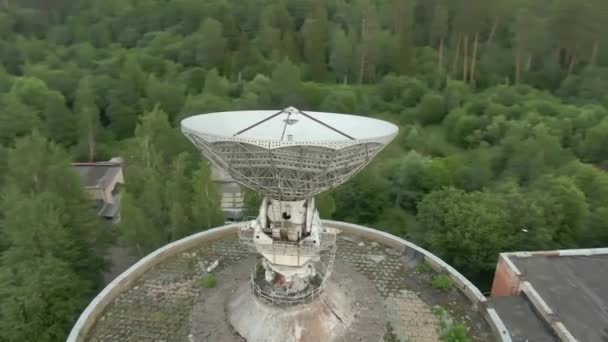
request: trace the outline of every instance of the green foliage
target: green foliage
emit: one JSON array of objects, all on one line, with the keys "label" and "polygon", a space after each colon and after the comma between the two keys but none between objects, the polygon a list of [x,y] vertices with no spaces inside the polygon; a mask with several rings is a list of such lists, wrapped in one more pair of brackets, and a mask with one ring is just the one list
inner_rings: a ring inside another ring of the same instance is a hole
[{"label": "green foliage", "polygon": [[377,228],[390,233],[394,235],[406,238],[409,237],[409,233],[416,225],[415,217],[406,211],[405,211],[400,208],[387,207],[384,208],[379,217],[373,225],[373,227]]},{"label": "green foliage", "polygon": [[11,144],[16,137],[20,137],[31,132],[32,129],[41,128],[42,124],[37,110],[23,103],[17,98],[8,94],[0,95],[0,144],[7,145]]},{"label": "green foliage", "polygon": [[433,276],[432,284],[433,288],[434,288],[441,291],[448,291],[452,289],[452,284],[451,280],[449,276],[445,274],[440,274],[434,277]]},{"label": "green foliage", "polygon": [[201,279],[199,283],[201,287],[206,288],[213,288],[216,286],[217,282],[217,281],[216,277],[212,274],[208,274],[201,278]]},{"label": "green foliage", "polygon": [[418,110],[417,116],[420,122],[425,125],[440,123],[443,119],[446,114],[446,111],[443,96],[436,94],[430,93],[426,93],[423,97],[418,107],[417,112]]},{"label": "green foliage", "polygon": [[79,83],[74,106],[74,110],[77,114],[79,118],[78,127],[79,135],[78,144],[79,156],[91,162],[95,160],[97,155],[99,138],[101,126],[98,107],[96,103],[96,96],[89,78],[83,78]]},{"label": "green foliage", "polygon": [[463,323],[455,322],[448,312],[443,307],[439,306],[433,306],[433,312],[440,322],[441,330],[440,340],[446,342],[469,342],[470,338],[467,327]]},{"label": "green foliage", "polygon": [[356,111],[359,106],[359,101],[356,94],[352,90],[348,89],[332,89],[324,98],[320,105],[320,110],[331,112],[342,113],[351,113]]},{"label": "green foliage", "polygon": [[432,271],[432,268],[428,263],[424,262],[417,266],[416,270],[421,273],[428,273]]},{"label": "green foliage", "polygon": [[182,47],[192,44],[184,52],[193,54],[188,56],[183,60],[184,64],[195,64],[207,69],[221,66],[225,54],[226,44],[226,40],[223,35],[221,22],[211,18],[207,18],[202,23],[198,32],[191,36]]},{"label": "green foliage", "polygon": [[5,185],[0,201],[0,253],[0,297],[2,301],[0,308],[0,340],[15,341],[51,341],[64,340],[75,319],[98,288],[104,264],[102,256],[108,239],[86,197],[79,176],[70,168],[68,154],[58,146],[35,132],[31,135],[17,139],[12,147],[6,150],[1,161],[0,183]]},{"label": "green foliage", "polygon": [[608,143],[608,119],[605,119],[595,126],[589,129],[585,138],[582,143],[582,151],[581,153],[584,159],[591,162],[602,163],[608,160],[608,155],[606,155],[606,149],[602,147]]},{"label": "green foliage", "polygon": [[443,340],[447,342],[469,342],[470,340],[467,327],[461,323],[456,323],[446,332],[445,332],[443,336]]},{"label": "green foliage", "polygon": [[[407,238],[441,256],[484,289],[490,282],[499,251],[605,246],[608,242],[607,218],[608,118],[606,88],[608,81],[608,33],[603,15],[608,10],[606,1],[538,1],[516,6],[505,0],[491,1],[486,7],[470,1],[439,2],[351,1],[292,1],[263,4],[252,0],[125,1],[80,2],[76,7],[62,0],[49,7],[30,1],[0,6],[0,198],[0,251],[6,261],[0,261],[0,274],[4,275],[0,298],[17,298],[28,312],[52,312],[44,322],[34,315],[19,316],[15,302],[0,305],[0,340],[64,340],[68,326],[98,283],[103,246],[107,237],[101,233],[78,179],[66,166],[72,161],[105,160],[111,154],[126,158],[126,184],[118,234],[140,256],[170,241],[222,223],[219,191],[210,178],[210,168],[179,131],[179,120],[192,114],[239,109],[268,109],[295,106],[302,109],[354,113],[385,119],[400,125],[400,136],[378,157],[379,161],[344,185],[316,199],[322,216],[369,225]],[[257,215],[261,197],[246,190],[245,199],[249,215]],[[39,262],[35,250],[50,254],[48,263]],[[57,279],[56,287],[35,287],[35,279],[46,285]],[[454,336],[462,336],[464,329],[454,328]]]},{"label": "green foliage", "polygon": [[81,310],[88,303],[91,293],[91,283],[84,280],[76,273],[69,263],[53,256],[27,258],[12,266],[7,265],[0,267],[0,297],[3,298],[0,308],[0,339],[8,341],[41,341],[50,342],[66,339],[68,333]]},{"label": "green foliage", "polygon": [[300,87],[301,75],[300,69],[288,59],[285,59],[276,66],[271,75],[271,91],[272,101],[282,106],[287,105],[287,104],[300,101],[298,95]]},{"label": "green foliage", "polygon": [[371,224],[379,219],[383,210],[389,203],[389,199],[384,184],[374,181],[379,176],[374,174],[374,170],[368,170],[349,181],[349,187],[339,187],[333,195],[336,206],[336,210],[333,216],[334,219],[350,222],[357,222],[365,224]]},{"label": "green foliage", "polygon": [[519,233],[509,226],[508,212],[502,208],[504,204],[499,195],[479,192],[468,193],[452,188],[432,192],[419,203],[417,218],[420,224],[428,232],[419,238],[439,256],[455,267],[467,273],[471,278],[476,279],[494,271],[495,259],[500,251],[511,245],[511,240]]},{"label": "green foliage", "polygon": [[323,219],[331,219],[333,214],[336,209],[336,205],[334,199],[330,193],[325,192],[315,197],[315,205],[319,213],[319,216]]},{"label": "green foliage", "polygon": [[124,176],[130,180],[126,185],[121,204],[122,208],[121,220],[118,231],[136,255],[142,256],[167,243],[203,230],[220,225],[224,222],[220,204],[221,199],[217,184],[212,183],[210,165],[206,162],[198,162],[199,157],[181,134],[169,124],[167,114],[156,108],[143,116],[135,131],[135,137],[127,143],[125,154],[132,156]]},{"label": "green foliage", "polygon": [[254,191],[247,188],[243,189],[244,193],[244,203],[246,211],[246,216],[253,217],[257,217],[261,204],[262,200],[261,195]]},{"label": "green foliage", "polygon": [[348,36],[342,28],[336,28],[333,32],[331,37],[332,41],[330,48],[331,49],[330,56],[330,65],[338,82],[348,83],[350,78],[349,76],[353,74],[354,68],[354,61],[353,57],[355,52],[353,46],[352,38]]}]

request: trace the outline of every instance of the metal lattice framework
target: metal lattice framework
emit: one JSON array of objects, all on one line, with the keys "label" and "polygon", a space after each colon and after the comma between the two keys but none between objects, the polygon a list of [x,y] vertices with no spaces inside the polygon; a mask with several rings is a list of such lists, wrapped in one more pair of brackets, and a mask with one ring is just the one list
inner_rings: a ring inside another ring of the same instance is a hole
[{"label": "metal lattice framework", "polygon": [[265,290],[256,284],[255,279],[256,273],[255,269],[251,274],[250,279],[250,284],[254,294],[259,300],[272,304],[290,306],[296,306],[311,303],[321,297],[325,292],[326,286],[334,266],[336,253],[336,246],[334,243],[333,247],[320,254],[320,259],[318,263],[319,267],[319,271],[322,275],[322,280],[320,285],[311,287],[305,291],[295,295],[291,295],[275,290],[271,291]]},{"label": "metal lattice framework", "polygon": [[[211,162],[228,171],[236,181],[256,191],[272,198],[284,201],[294,201],[308,198],[341,184],[356,174],[370,162],[397,133],[396,125],[378,133],[378,136],[358,139],[307,114],[293,109],[273,114],[229,136],[222,136],[192,128],[182,123],[182,131]],[[309,130],[317,135],[322,129],[343,139],[321,141],[285,140],[285,131],[290,124],[299,121],[292,119],[295,110],[317,126]],[[240,135],[244,132],[260,127],[272,120],[281,120],[284,124],[279,133],[280,139],[258,139]],[[373,119],[350,116],[355,120],[361,120],[361,130],[365,130],[366,121]],[[325,113],[330,116],[339,114]]]}]

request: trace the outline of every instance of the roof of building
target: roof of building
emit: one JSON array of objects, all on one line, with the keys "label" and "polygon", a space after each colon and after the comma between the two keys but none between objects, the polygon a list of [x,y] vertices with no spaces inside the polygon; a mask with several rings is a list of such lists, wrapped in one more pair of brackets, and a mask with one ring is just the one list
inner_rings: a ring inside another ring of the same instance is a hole
[{"label": "roof of building", "polygon": [[[202,239],[194,236],[168,246],[146,258],[119,277],[102,292],[108,297],[99,303],[107,303],[106,307],[92,309],[89,314],[95,318],[91,323],[90,329],[73,331],[73,336],[82,333],[80,341],[119,340],[141,339],[150,340],[241,341],[228,327],[224,311],[219,309],[234,290],[247,283],[255,263],[256,254],[241,245],[234,228],[227,227],[205,232],[210,237]],[[441,323],[434,310],[436,305],[442,305],[457,321],[463,321],[470,328],[471,341],[492,341],[495,335],[484,316],[483,305],[472,305],[471,299],[464,294],[460,286],[455,286],[446,292],[434,288],[431,284],[437,273],[433,270],[422,271],[417,267],[425,258],[412,249],[394,246],[383,240],[380,233],[358,231],[353,228],[352,232],[344,230],[337,238],[336,266],[331,276],[334,282],[353,279],[346,288],[358,288],[370,283],[368,297],[374,299],[383,311],[378,317],[391,326],[396,337],[416,341],[438,341]],[[198,284],[204,269],[216,260],[220,263],[214,271],[218,285],[212,289],[201,288]],[[372,327],[356,325],[362,334],[366,328],[384,330],[385,324]],[[366,299],[362,298],[357,301],[369,308]],[[108,295],[116,289],[113,299]]]},{"label": "roof of building", "polygon": [[[513,334],[515,329],[520,329],[529,340],[534,341],[534,336],[542,336],[549,327],[556,336],[570,336],[579,341],[608,341],[608,272],[608,248],[594,249],[564,250],[563,251],[506,253],[502,255],[510,260],[509,266],[522,282],[520,295],[498,298],[492,298],[497,310]],[[543,325],[536,324],[541,320]]]},{"label": "roof of building", "polygon": [[81,178],[84,186],[88,188],[105,188],[115,177],[118,173],[122,171],[122,162],[118,159],[114,159],[107,162],[81,163],[72,163],[72,167],[77,171]]},{"label": "roof of building", "polygon": [[115,218],[120,215],[121,193],[117,193],[113,195],[114,203],[109,203],[102,201],[98,201],[100,202],[99,206],[98,215],[107,218]]},{"label": "roof of building", "polygon": [[509,328],[509,332],[513,341],[542,341],[547,342],[554,341],[558,341],[548,325],[536,314],[532,305],[524,295],[515,295],[514,296],[498,297],[492,299],[493,308],[499,313],[504,324]]}]

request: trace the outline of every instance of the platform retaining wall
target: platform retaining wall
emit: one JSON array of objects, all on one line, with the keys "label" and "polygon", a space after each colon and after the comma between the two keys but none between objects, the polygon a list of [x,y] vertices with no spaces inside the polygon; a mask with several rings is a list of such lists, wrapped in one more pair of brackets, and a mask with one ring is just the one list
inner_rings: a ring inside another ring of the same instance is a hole
[{"label": "platform retaining wall", "polygon": [[[102,315],[107,306],[124,291],[130,288],[135,281],[147,271],[162,261],[194,247],[203,241],[221,238],[231,234],[236,234],[237,224],[231,224],[201,232],[171,243],[151,253],[129,268],[110,283],[94,298],[80,316],[67,339],[68,342],[79,342],[84,341],[94,324]],[[323,222],[329,227],[337,228],[343,231],[388,245],[401,251],[412,250],[423,256],[425,262],[438,272],[447,273],[457,287],[484,315],[498,340],[504,342],[510,342],[511,338],[506,328],[494,310],[486,307],[487,301],[484,295],[467,279],[452,267],[433,254],[410,242],[390,234],[377,230],[358,225],[335,221],[324,220]]]}]

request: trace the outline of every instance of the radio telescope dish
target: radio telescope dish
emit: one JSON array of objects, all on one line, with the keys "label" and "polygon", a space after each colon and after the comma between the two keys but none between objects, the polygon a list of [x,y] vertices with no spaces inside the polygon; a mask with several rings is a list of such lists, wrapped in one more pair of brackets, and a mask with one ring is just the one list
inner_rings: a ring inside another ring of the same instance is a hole
[{"label": "radio telescope dish", "polygon": [[183,120],[181,124],[183,132],[211,162],[224,169],[239,183],[271,198],[283,201],[294,201],[303,200],[343,183],[361,170],[397,135],[398,127],[390,123],[372,118],[343,114],[319,112],[304,112],[291,107],[280,111],[243,111],[223,112],[192,116]]},{"label": "radio telescope dish", "polygon": [[[193,116],[182,121],[182,131],[210,161],[227,171],[236,181],[264,195],[257,219],[245,223],[238,229],[240,241],[258,252],[262,256],[251,275],[252,294],[259,300],[275,305],[305,305],[316,301],[324,291],[335,261],[337,231],[323,225],[315,205],[314,195],[345,182],[368,164],[398,133],[397,126],[383,121],[365,117],[332,113],[306,112],[290,107],[280,111],[247,111],[225,112]],[[254,336],[253,325],[245,324],[238,329],[241,336]],[[291,330],[277,322],[266,322],[275,329]],[[238,310],[230,314],[238,322]],[[320,322],[325,320],[320,312]],[[271,317],[280,317],[278,312]]]}]

